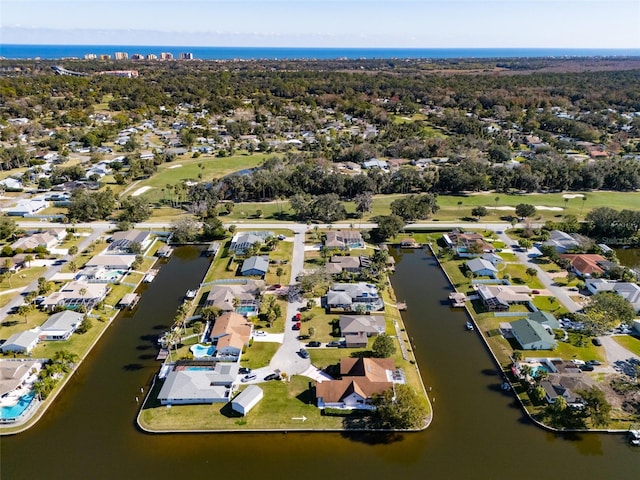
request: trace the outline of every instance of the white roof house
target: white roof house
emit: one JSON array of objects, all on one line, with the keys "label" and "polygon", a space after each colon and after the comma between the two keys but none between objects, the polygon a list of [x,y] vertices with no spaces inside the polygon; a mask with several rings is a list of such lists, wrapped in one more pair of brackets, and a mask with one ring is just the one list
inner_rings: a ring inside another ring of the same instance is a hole
[{"label": "white roof house", "polygon": [[66,308],[74,309],[83,305],[88,311],[92,308],[107,295],[108,291],[106,285],[101,283],[89,283],[77,281],[73,281],[68,283],[60,290],[51,294],[45,298],[41,304],[43,308],[51,310],[57,306],[62,306]]},{"label": "white roof house", "polygon": [[498,271],[494,264],[484,259],[480,258],[475,258],[466,262],[467,267],[474,275],[483,276],[488,276],[495,277]]},{"label": "white roof house", "polygon": [[231,362],[218,362],[213,370],[173,370],[167,376],[158,396],[162,405],[175,404],[198,404],[225,403],[229,401],[233,384],[238,376],[239,364]]},{"label": "white roof house", "polygon": [[267,231],[254,231],[252,232],[240,232],[235,234],[231,241],[230,250],[235,253],[243,253],[252,246],[257,243],[261,244],[265,242],[266,238],[274,236],[273,232]]},{"label": "white roof house", "polygon": [[128,270],[135,261],[135,255],[96,255],[86,263],[85,267],[104,267],[110,269],[121,269]]},{"label": "white roof house", "polygon": [[232,400],[231,405],[232,410],[244,415],[245,415],[263,398],[264,394],[262,389],[256,385],[250,385]]},{"label": "white roof house", "polygon": [[20,332],[10,336],[4,344],[0,348],[3,353],[9,352],[28,353],[36,346],[39,341],[39,335],[37,331],[29,330]]},{"label": "white roof house", "polygon": [[66,310],[50,316],[48,320],[41,326],[39,336],[41,340],[66,340],[73,334],[83,321],[85,315],[68,310]]},{"label": "white roof house", "polygon": [[19,359],[13,359],[9,360],[0,360],[0,398],[8,393],[13,391],[22,386],[29,376],[36,374],[41,368],[42,364],[38,361]]},{"label": "white roof house", "polygon": [[640,311],[640,286],[634,283],[628,282],[620,282],[598,278],[594,279],[590,278],[585,281],[585,286],[590,293],[594,294],[605,291],[611,291],[616,293],[626,299],[633,307],[636,312]]},{"label": "white roof house", "polygon": [[11,207],[5,210],[6,214],[10,216],[23,216],[32,215],[45,208],[49,207],[49,202],[43,199],[32,199],[28,200],[21,200],[17,203],[15,207]]}]

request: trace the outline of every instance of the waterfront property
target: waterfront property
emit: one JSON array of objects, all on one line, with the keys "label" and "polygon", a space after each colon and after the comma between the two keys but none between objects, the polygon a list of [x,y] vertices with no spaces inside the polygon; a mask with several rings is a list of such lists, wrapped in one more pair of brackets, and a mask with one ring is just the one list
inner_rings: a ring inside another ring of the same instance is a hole
[{"label": "waterfront property", "polygon": [[447,234],[443,234],[442,238],[447,248],[451,249],[458,257],[470,257],[479,256],[485,253],[492,253],[496,250],[491,244],[486,242],[481,234],[470,232],[463,232],[457,229]]},{"label": "waterfront property", "polygon": [[90,259],[85,265],[85,267],[103,267],[107,269],[120,270],[128,270],[135,261],[135,255],[127,255],[116,254],[112,255],[97,255]]},{"label": "waterfront property", "polygon": [[595,294],[605,291],[611,291],[616,293],[626,299],[633,307],[636,312],[640,312],[640,286],[634,283],[628,282],[621,282],[605,279],[598,278],[594,279],[587,279],[585,282],[585,287],[590,293]]},{"label": "waterfront property", "polygon": [[531,300],[530,294],[532,290],[526,286],[501,285],[497,286],[489,285],[474,285],[474,288],[478,294],[481,301],[489,310],[508,310],[511,304],[528,304]]},{"label": "waterfront property", "polygon": [[563,397],[566,401],[567,405],[576,408],[583,408],[585,403],[578,392],[589,389],[596,384],[591,377],[583,373],[566,373],[562,374],[554,373],[550,373],[547,379],[543,380],[539,385],[545,390],[545,399],[547,403],[555,403],[559,397]]},{"label": "waterfront property", "polygon": [[494,264],[489,261],[482,258],[474,258],[466,262],[466,266],[469,271],[475,276],[487,276],[492,278],[496,278],[498,271]]},{"label": "waterfront property", "polygon": [[352,311],[357,312],[361,310],[366,311],[378,311],[384,309],[384,304],[382,298],[378,295],[377,286],[363,282],[357,283],[335,283],[323,299],[325,308],[329,309],[333,309],[337,308],[346,311]]},{"label": "waterfront property", "polygon": [[514,337],[518,342],[523,350],[550,350],[556,347],[557,345],[553,332],[548,330],[540,323],[527,318],[515,321],[510,323],[512,333]]},{"label": "waterfront property", "polygon": [[378,335],[385,332],[385,320],[384,316],[378,315],[340,315],[339,320],[341,335],[345,337],[347,347],[354,348],[366,348],[368,339],[370,337]]},{"label": "waterfront property", "polygon": [[359,409],[369,410],[374,408],[372,404],[372,397],[376,394],[380,394],[392,388],[394,383],[405,383],[404,373],[396,369],[392,359],[364,358],[341,358],[340,363],[340,379],[320,382],[316,382],[316,400],[318,408]]},{"label": "waterfront property", "polygon": [[588,278],[594,275],[598,276],[604,274],[607,269],[617,265],[614,263],[597,254],[561,254],[560,258],[569,262],[571,270],[581,277]]},{"label": "waterfront property", "polygon": [[39,335],[40,340],[53,341],[59,341],[68,340],[84,320],[84,315],[70,310],[65,310],[51,315],[40,328]]},{"label": "waterfront property", "polygon": [[549,234],[549,239],[545,241],[541,244],[554,247],[558,253],[562,254],[573,248],[580,247],[587,244],[588,239],[587,238],[577,234],[571,234],[558,230],[552,230]]},{"label": "waterfront property", "polygon": [[325,271],[330,274],[335,275],[339,274],[345,271],[347,272],[356,274],[360,272],[362,268],[370,267],[371,263],[368,256],[353,256],[335,255],[330,258],[330,261],[325,266]]},{"label": "waterfront property", "polygon": [[215,355],[218,357],[230,357],[237,360],[242,352],[243,347],[248,345],[252,329],[252,324],[248,323],[245,317],[235,312],[226,312],[216,319],[210,334],[211,341],[215,343]]},{"label": "waterfront property", "polygon": [[259,298],[261,293],[265,287],[264,281],[260,280],[247,280],[242,283],[222,284],[217,284],[212,287],[204,303],[204,307],[216,307],[225,312],[231,312],[236,311],[246,316],[254,315],[258,313],[260,303]]},{"label": "waterfront property", "polygon": [[90,310],[107,295],[108,291],[107,287],[103,284],[74,281],[68,283],[57,292],[52,293],[45,298],[41,304],[42,308],[52,310],[56,307],[63,307],[69,309],[76,309],[82,305],[88,311]]},{"label": "waterfront property", "polygon": [[233,390],[233,386],[238,376],[239,365],[234,362],[217,362],[213,368],[204,368],[192,369],[187,366],[177,365],[168,374],[158,395],[158,400],[164,405],[198,404],[224,403],[229,401]]}]

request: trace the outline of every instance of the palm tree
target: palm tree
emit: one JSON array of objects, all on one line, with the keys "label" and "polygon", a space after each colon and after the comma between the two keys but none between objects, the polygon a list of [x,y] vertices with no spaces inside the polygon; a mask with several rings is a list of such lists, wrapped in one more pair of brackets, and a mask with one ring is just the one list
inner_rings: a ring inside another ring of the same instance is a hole
[{"label": "palm tree", "polygon": [[494,198],[495,204],[496,209],[497,209],[498,203],[500,199],[500,198],[501,197],[497,196]]},{"label": "palm tree", "polygon": [[284,272],[283,268],[281,267],[277,267],[276,272],[276,274],[278,278],[278,282],[280,285],[281,281],[281,277]]},{"label": "palm tree", "polygon": [[529,365],[522,365],[519,370],[519,371],[521,378],[525,379],[525,380],[532,375],[533,371],[532,367]]},{"label": "palm tree", "polygon": [[512,357],[515,362],[522,360],[523,356],[522,351],[518,350],[514,350]]},{"label": "palm tree", "polygon": [[457,203],[458,209],[458,215],[460,210],[460,209],[463,203],[462,201],[458,201]]},{"label": "palm tree", "polygon": [[31,310],[33,306],[29,303],[30,304],[24,304],[19,306],[17,310],[17,314],[24,317],[24,323],[27,323],[28,319],[27,317]]},{"label": "palm tree", "polygon": [[34,259],[32,255],[29,254],[24,257],[24,262],[27,266],[29,268],[31,263]]},{"label": "palm tree", "polygon": [[587,199],[587,197],[588,196],[584,195],[582,197],[582,203],[580,213],[581,216],[582,214],[582,210],[583,212],[584,205]]}]

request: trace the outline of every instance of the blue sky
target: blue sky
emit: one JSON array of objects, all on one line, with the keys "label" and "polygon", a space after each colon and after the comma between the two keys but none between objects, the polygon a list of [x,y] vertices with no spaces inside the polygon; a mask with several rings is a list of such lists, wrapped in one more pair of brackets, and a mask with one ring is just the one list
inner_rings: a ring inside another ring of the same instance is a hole
[{"label": "blue sky", "polygon": [[80,0],[70,1],[48,0],[0,0],[0,43],[41,43],[235,46],[362,47],[405,47],[428,48],[480,47],[597,48],[640,48],[640,0],[312,0],[199,0]]}]

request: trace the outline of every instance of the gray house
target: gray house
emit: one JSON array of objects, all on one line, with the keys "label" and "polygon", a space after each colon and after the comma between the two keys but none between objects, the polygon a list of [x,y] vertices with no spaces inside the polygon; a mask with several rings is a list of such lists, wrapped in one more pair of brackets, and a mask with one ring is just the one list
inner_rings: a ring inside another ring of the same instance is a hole
[{"label": "gray house", "polygon": [[496,277],[498,271],[494,264],[489,261],[482,258],[475,258],[466,262],[466,267],[476,276],[488,276],[494,278]]},{"label": "gray house", "polygon": [[12,352],[28,354],[37,344],[39,341],[39,335],[37,331],[28,330],[11,335],[7,340],[0,348],[3,353]]},{"label": "gray house", "polygon": [[347,311],[357,311],[361,309],[365,311],[376,311],[384,309],[384,304],[382,298],[378,296],[377,286],[370,284],[361,281],[360,283],[337,283],[328,291],[324,300],[326,309],[341,308]]},{"label": "gray house", "polygon": [[66,340],[73,334],[83,321],[85,315],[70,310],[66,310],[61,312],[51,315],[40,328],[39,339],[52,341],[61,340]]},{"label": "gray house", "polygon": [[547,330],[544,326],[537,322],[527,318],[510,323],[513,335],[521,346],[523,350],[551,350],[555,348],[557,344],[553,334]]},{"label": "gray house", "polygon": [[213,370],[173,370],[167,376],[158,396],[162,405],[177,404],[208,404],[229,402],[233,384],[237,377],[239,368],[238,363],[218,362]]},{"label": "gray house", "polygon": [[366,348],[369,337],[376,336],[385,332],[385,320],[383,315],[358,315],[354,316],[348,315],[343,315],[339,317],[339,322],[341,334],[345,337],[346,346],[350,348]]},{"label": "gray house", "polygon": [[269,263],[268,256],[254,256],[244,260],[241,269],[241,276],[258,276],[262,277],[267,274]]}]

